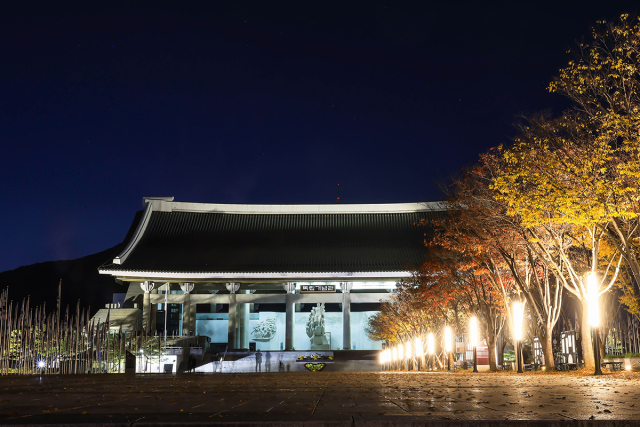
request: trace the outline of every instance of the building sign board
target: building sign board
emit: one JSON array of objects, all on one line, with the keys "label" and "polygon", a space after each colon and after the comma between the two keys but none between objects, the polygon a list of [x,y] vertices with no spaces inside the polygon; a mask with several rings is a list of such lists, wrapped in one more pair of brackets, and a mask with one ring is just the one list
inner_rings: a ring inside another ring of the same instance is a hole
[{"label": "building sign board", "polygon": [[489,365],[489,349],[485,339],[481,342],[477,344],[476,351],[477,365]]},{"label": "building sign board", "polygon": [[300,288],[300,292],[303,293],[321,293],[336,292],[336,285],[301,285]]}]

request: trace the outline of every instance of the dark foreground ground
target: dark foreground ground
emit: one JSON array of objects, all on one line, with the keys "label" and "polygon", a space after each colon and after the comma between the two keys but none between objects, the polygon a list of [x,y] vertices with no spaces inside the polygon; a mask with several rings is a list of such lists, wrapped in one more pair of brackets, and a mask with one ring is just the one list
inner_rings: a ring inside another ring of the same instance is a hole
[{"label": "dark foreground ground", "polygon": [[532,375],[526,376],[491,374],[310,372],[294,373],[205,375],[201,374],[161,375],[96,375],[36,377],[0,377],[0,423],[4,425],[70,424],[101,425],[191,424],[212,425],[316,425],[339,426],[472,425],[476,426],[509,425],[518,419],[522,425],[640,425],[640,380],[608,377]]}]

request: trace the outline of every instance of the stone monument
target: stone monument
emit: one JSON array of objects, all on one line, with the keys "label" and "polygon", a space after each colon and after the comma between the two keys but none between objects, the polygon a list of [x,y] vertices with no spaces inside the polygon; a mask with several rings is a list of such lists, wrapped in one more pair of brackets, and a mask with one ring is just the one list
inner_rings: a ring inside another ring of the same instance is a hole
[{"label": "stone monument", "polygon": [[330,344],[326,336],[325,329],[325,303],[318,303],[316,307],[312,308],[306,327],[306,331],[311,343],[311,350],[330,350]]}]

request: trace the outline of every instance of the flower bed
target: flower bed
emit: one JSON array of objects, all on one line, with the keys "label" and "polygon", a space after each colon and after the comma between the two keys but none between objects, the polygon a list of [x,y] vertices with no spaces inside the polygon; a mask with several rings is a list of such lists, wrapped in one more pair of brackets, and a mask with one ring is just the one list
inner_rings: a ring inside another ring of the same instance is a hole
[{"label": "flower bed", "polygon": [[333,356],[324,355],[318,354],[312,354],[314,355],[299,356],[296,360],[296,362],[300,363],[319,362],[332,363],[333,361]]},{"label": "flower bed", "polygon": [[309,371],[316,372],[321,370],[326,366],[325,363],[311,363],[309,362],[304,364],[305,368],[309,370]]}]

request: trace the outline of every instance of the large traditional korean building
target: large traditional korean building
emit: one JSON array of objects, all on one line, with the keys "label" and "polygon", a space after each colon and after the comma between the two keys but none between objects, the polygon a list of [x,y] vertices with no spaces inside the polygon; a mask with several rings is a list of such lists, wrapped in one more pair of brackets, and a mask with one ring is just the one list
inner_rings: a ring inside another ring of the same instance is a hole
[{"label": "large traditional korean building", "polygon": [[320,303],[325,303],[325,326],[331,349],[377,349],[382,344],[370,340],[364,332],[367,317],[376,312],[379,303],[387,299],[399,280],[408,276],[424,261],[426,248],[423,241],[430,231],[429,222],[444,212],[441,203],[298,205],[248,205],[175,202],[172,198],[144,198],[144,212],[137,215],[123,252],[99,268],[100,273],[113,276],[116,281],[129,286],[121,308],[135,313],[137,307],[142,316],[142,327],[153,331],[208,336],[213,343],[225,344],[232,348],[255,348],[265,350],[309,349],[310,341],[305,330],[310,311]]}]

